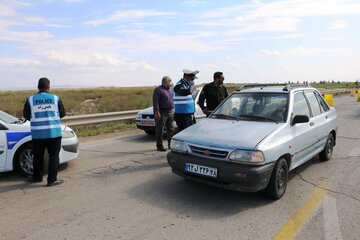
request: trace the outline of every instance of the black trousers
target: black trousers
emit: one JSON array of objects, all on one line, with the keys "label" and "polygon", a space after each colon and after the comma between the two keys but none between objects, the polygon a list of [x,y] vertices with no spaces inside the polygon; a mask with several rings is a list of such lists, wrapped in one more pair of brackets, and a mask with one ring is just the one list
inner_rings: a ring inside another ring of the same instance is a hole
[{"label": "black trousers", "polygon": [[174,132],[173,126],[174,114],[174,110],[172,109],[170,110],[160,110],[160,115],[161,115],[160,119],[155,119],[156,129],[156,140],[157,146],[163,145],[163,130],[164,126],[166,126],[167,132],[167,137],[168,145],[170,145],[170,142]]},{"label": "black trousers", "polygon": [[175,121],[178,127],[178,130],[179,132],[190,126],[194,123],[193,114],[179,114],[175,113],[174,116]]},{"label": "black trousers", "polygon": [[32,139],[33,146],[32,147],[34,156],[33,163],[33,178],[38,179],[42,178],[43,174],[42,171],[44,160],[44,154],[46,148],[49,156],[48,173],[47,183],[53,182],[57,180],[57,176],[59,163],[59,154],[61,147],[61,137],[57,138],[41,139]]}]

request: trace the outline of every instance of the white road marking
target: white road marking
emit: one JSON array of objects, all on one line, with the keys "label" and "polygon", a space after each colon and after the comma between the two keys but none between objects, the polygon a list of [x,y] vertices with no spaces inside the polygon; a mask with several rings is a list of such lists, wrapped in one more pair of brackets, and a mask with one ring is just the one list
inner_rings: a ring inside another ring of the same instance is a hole
[{"label": "white road marking", "polygon": [[342,237],[337,213],[336,200],[336,199],[326,195],[323,201],[324,221],[325,239],[328,240],[342,240]]}]

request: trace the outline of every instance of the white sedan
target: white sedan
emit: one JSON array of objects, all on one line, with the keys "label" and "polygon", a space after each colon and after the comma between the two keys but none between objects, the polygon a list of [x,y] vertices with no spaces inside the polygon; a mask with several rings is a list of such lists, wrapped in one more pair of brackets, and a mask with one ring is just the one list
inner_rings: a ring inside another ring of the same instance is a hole
[{"label": "white sedan", "polygon": [[[4,172],[16,170],[23,175],[31,175],[33,171],[33,163],[32,142],[30,127],[30,122],[15,117],[0,110],[0,172]],[[74,131],[69,126],[62,125],[62,147],[59,154],[60,164],[72,160],[76,159],[79,153],[78,150],[79,141]],[[47,157],[45,157],[45,167],[47,164]]]}]

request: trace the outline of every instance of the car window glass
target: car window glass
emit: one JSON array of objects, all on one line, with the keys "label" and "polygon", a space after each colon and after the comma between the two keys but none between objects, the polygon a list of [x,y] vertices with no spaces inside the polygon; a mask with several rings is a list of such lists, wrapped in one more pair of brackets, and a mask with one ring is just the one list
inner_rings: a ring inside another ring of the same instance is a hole
[{"label": "car window glass", "polygon": [[321,112],[318,100],[317,99],[314,92],[312,91],[308,91],[306,92],[305,93],[305,94],[309,102],[310,106],[313,116],[317,116],[321,114]]},{"label": "car window glass", "polygon": [[277,122],[281,122],[285,121],[287,114],[287,100],[288,102],[287,94],[279,93],[238,93],[234,94],[224,101],[214,113],[216,114],[225,115],[236,118],[247,116],[253,116],[267,118],[271,119]]},{"label": "car window glass", "polygon": [[310,117],[310,113],[307,102],[306,101],[305,97],[303,93],[296,93],[294,97],[294,101],[293,114],[294,116],[299,115],[305,115],[309,117]]},{"label": "car window glass", "polygon": [[318,93],[315,93],[316,97],[317,97],[320,104],[320,106],[323,112],[326,112],[330,110],[330,109],[323,97]]}]

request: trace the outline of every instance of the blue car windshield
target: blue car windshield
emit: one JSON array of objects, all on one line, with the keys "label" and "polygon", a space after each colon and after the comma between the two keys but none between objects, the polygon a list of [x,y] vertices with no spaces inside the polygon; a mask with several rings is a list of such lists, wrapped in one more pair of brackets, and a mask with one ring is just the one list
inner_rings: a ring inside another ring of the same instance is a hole
[{"label": "blue car windshield", "polygon": [[285,122],[287,118],[288,108],[288,93],[257,93],[235,93],[231,96],[224,102],[212,113],[211,118],[234,119],[238,120],[257,121]]},{"label": "blue car windshield", "polygon": [[19,119],[7,113],[6,112],[0,111],[0,120],[1,120],[6,123],[15,123],[19,122]]}]

